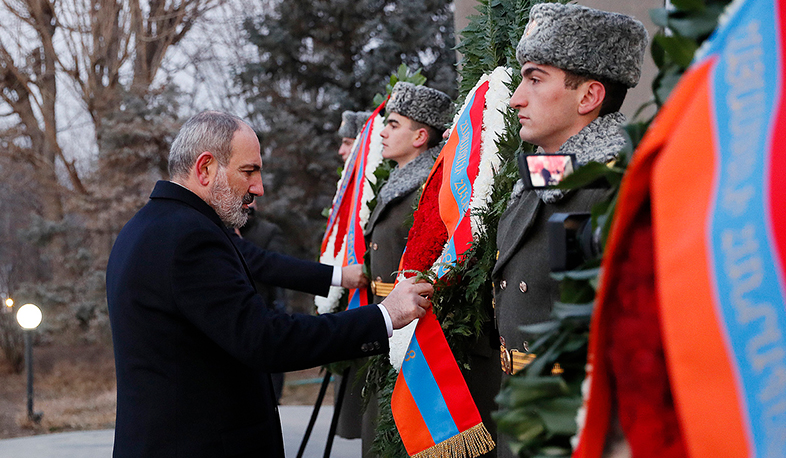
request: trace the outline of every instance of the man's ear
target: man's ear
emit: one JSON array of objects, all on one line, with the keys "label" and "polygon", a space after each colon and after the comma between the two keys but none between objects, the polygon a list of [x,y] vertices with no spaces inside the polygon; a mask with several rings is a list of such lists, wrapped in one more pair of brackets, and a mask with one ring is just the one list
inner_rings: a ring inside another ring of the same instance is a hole
[{"label": "man's ear", "polygon": [[216,159],[212,153],[208,152],[203,152],[198,157],[195,164],[195,171],[197,180],[201,186],[207,186],[211,183],[213,176],[218,164]]},{"label": "man's ear", "polygon": [[605,98],[605,86],[597,80],[591,80],[582,84],[580,88],[582,92],[578,107],[578,111],[580,115],[587,115],[597,109],[599,110],[601,105]]},{"label": "man's ear", "polygon": [[413,142],[413,147],[419,148],[428,143],[429,135],[427,129],[423,128],[419,128],[416,132]]}]

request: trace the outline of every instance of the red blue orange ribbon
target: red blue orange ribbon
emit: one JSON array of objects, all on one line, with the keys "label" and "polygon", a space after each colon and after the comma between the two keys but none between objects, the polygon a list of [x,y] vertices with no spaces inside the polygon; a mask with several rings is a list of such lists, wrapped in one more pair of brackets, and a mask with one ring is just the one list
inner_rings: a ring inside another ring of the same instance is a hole
[{"label": "red blue orange ribbon", "polygon": [[574,457],[601,457],[613,394],[604,355],[606,329],[603,311],[616,305],[609,299],[615,286],[613,279],[619,275],[616,259],[633,219],[650,198],[652,207],[656,283],[665,354],[676,409],[689,457],[786,456],[786,282],[783,276],[786,258],[786,190],[781,176],[786,168],[786,95],[783,90],[786,61],[785,46],[786,1],[780,0],[753,0],[735,3],[736,10],[716,32],[673,93],[644,138],[623,181],[616,217],[603,261],[604,273],[591,329],[590,348],[591,378],[586,421]]},{"label": "red blue orange ribbon", "polygon": [[[373,131],[374,122],[385,105],[383,101],[376,109],[364,125],[354,145],[347,166],[347,171],[339,188],[328,219],[327,228],[323,238],[321,252],[325,252],[331,232],[338,223],[336,242],[333,255],[337,255],[340,251],[343,242],[346,247],[345,255],[342,261],[342,266],[362,263],[366,249],[360,215],[362,208],[365,203],[364,195],[366,170],[372,137],[377,133]],[[348,301],[348,309],[354,308],[368,304],[368,288],[350,289]]]},{"label": "red blue orange ribbon", "polygon": [[[440,325],[430,310],[418,323],[399,373],[391,402],[394,418],[403,442],[410,456],[477,456],[493,448],[493,441],[482,423],[480,415],[445,338]],[[445,265],[438,266],[438,276],[444,275],[448,264],[454,264],[472,243],[469,209],[474,181],[478,173],[485,98],[488,87],[487,81],[477,89],[460,115],[427,180],[440,178],[433,173],[442,162],[443,169],[439,200],[440,204],[440,216],[447,229],[449,240],[441,258]]]}]

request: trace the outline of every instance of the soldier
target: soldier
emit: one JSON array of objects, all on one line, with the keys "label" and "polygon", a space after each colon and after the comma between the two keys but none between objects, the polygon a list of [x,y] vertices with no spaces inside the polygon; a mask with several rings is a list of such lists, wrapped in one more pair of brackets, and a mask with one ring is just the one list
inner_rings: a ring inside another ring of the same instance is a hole
[{"label": "soldier", "polygon": [[[380,189],[376,205],[366,226],[365,237],[368,244],[369,258],[368,269],[374,301],[386,297],[392,288],[412,222],[411,216],[419,194],[419,190],[428,176],[439,152],[445,126],[450,122],[453,111],[452,99],[441,91],[404,82],[398,82],[394,87],[386,107],[387,115],[386,126],[380,134],[383,139],[382,156],[397,163],[385,185]],[[370,456],[370,448],[374,438],[377,409],[373,399],[368,405],[363,419],[363,456]]]},{"label": "soldier", "polygon": [[[510,100],[510,106],[518,111],[521,139],[537,146],[537,153],[575,154],[578,166],[592,161],[606,163],[614,159],[626,142],[619,128],[627,121],[619,111],[628,89],[638,84],[648,36],[643,24],[629,16],[601,11],[572,4],[543,3],[532,6],[529,22],[516,50],[517,59],[521,65],[522,81]],[[557,282],[551,279],[547,245],[546,222],[553,213],[588,212],[601,195],[602,190],[583,190],[571,193],[550,189],[524,189],[524,181],[520,179],[514,188],[508,207],[500,220],[497,234],[498,258],[492,274],[503,373],[512,374],[520,370],[524,364],[528,337],[518,326],[549,320],[553,302],[558,299]],[[513,456],[507,444],[500,444],[499,456]],[[519,172],[522,178],[528,173],[526,162],[519,160]]]},{"label": "soldier", "polygon": [[342,122],[336,134],[342,139],[338,152],[345,163],[352,150],[355,139],[361,130],[366,121],[370,118],[373,112],[364,112],[344,111],[342,114]]}]

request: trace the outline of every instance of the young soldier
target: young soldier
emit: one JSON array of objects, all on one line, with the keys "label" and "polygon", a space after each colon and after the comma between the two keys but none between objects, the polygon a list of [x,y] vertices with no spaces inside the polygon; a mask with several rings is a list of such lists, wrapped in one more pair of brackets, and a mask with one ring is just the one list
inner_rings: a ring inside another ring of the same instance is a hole
[{"label": "young soldier", "polygon": [[450,121],[454,105],[449,97],[440,91],[423,86],[417,86],[410,83],[400,82],[395,85],[386,107],[388,115],[386,126],[381,133],[383,147],[382,156],[397,163],[386,183],[381,189],[377,198],[377,204],[369,219],[365,232],[366,240],[369,245],[370,258],[369,273],[375,298],[384,298],[392,287],[401,256],[405,246],[418,191],[430,172],[438,153],[445,125]]},{"label": "young soldier", "polygon": [[[544,3],[532,6],[529,23],[517,47],[517,59],[521,65],[522,81],[510,100],[510,106],[518,111],[521,139],[537,146],[537,153],[575,154],[579,166],[592,161],[607,163],[615,158],[625,142],[620,130],[626,119],[619,111],[628,89],[638,84],[648,34],[640,22],[626,15],[606,12],[571,4]],[[557,282],[550,278],[546,222],[553,213],[588,212],[601,194],[601,190],[583,190],[571,193],[554,190],[524,189],[523,180],[518,180],[506,211],[499,222],[497,239],[498,257],[493,273],[496,315],[500,339],[500,354],[503,373],[512,374],[522,369],[528,338],[518,327],[549,319],[553,302],[558,299]],[[500,443],[499,456],[513,456],[507,444]],[[519,160],[520,176],[529,173],[526,164]]]}]

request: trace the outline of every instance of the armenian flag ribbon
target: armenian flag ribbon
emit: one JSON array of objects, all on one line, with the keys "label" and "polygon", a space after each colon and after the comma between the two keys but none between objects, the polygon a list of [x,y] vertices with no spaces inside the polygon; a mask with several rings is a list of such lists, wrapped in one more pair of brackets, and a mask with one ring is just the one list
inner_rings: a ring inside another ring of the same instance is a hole
[{"label": "armenian flag ribbon", "polygon": [[[378,106],[364,125],[355,142],[349,158],[345,166],[346,170],[338,187],[328,219],[327,225],[321,248],[321,258],[338,258],[342,266],[362,263],[366,248],[363,231],[367,218],[362,218],[362,212],[367,211],[366,204],[372,197],[371,190],[366,181],[366,173],[369,166],[369,155],[374,137],[379,135],[377,119],[384,108],[385,102]],[[369,304],[367,288],[350,290],[348,308],[350,309]],[[331,247],[331,238],[334,242]],[[343,248],[343,256],[340,255]]]},{"label": "armenian flag ribbon", "polygon": [[[495,444],[482,422],[480,415],[434,313],[430,310],[418,323],[398,375],[391,402],[394,419],[408,454],[413,457],[462,456],[476,457],[493,449]],[[440,278],[469,248],[473,239],[470,211],[480,167],[483,129],[494,129],[500,126],[484,126],[484,115],[495,110],[506,109],[509,93],[503,83],[505,98],[496,104],[487,105],[489,86],[488,75],[484,77],[469,96],[423,188],[428,188],[430,180],[442,179],[439,195],[439,216],[447,229],[448,241],[434,268]],[[496,76],[508,74],[504,68]],[[441,165],[443,173],[435,174]]]},{"label": "armenian flag ribbon", "polygon": [[637,215],[651,202],[655,278],[664,349],[675,407],[689,457],[786,457],[786,308],[784,266],[786,259],[786,186],[780,176],[786,168],[786,98],[784,94],[786,0],[748,0],[733,3],[723,23],[701,51],[643,139],[621,186],[616,217],[603,261],[604,272],[591,327],[589,360],[591,367],[586,421],[574,457],[601,457],[607,430],[612,392],[605,352],[608,331],[605,318],[616,305],[612,299],[620,271],[621,250]]}]

